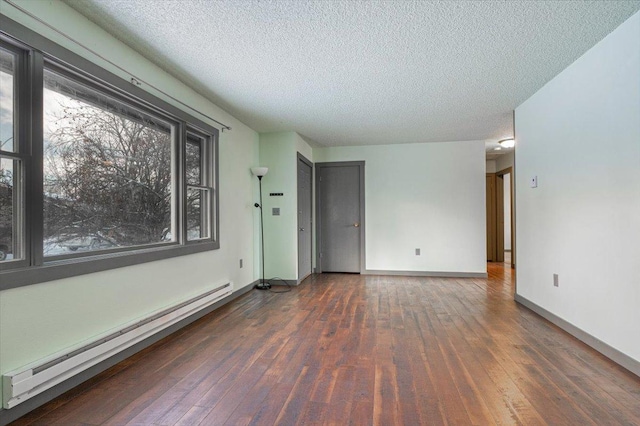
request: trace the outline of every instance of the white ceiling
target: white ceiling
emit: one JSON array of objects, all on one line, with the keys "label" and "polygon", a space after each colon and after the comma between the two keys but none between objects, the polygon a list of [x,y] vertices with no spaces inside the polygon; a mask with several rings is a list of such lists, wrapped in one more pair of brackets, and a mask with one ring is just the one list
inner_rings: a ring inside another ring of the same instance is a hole
[{"label": "white ceiling", "polygon": [[467,2],[445,1],[366,1],[344,0],[325,1],[225,0],[65,0],[69,5],[260,133],[293,130],[322,145],[333,146],[471,140],[498,140],[512,135],[512,110],[640,8],[640,1],[489,1]]}]

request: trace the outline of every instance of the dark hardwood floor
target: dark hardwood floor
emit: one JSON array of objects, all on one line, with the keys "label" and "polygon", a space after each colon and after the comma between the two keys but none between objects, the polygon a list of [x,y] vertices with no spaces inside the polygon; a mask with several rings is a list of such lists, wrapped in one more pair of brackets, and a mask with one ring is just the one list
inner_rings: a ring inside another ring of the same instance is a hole
[{"label": "dark hardwood floor", "polygon": [[118,365],[17,421],[15,425],[188,425],[293,424],[468,425],[512,424],[591,425],[640,424],[640,379],[513,301],[512,269],[501,263],[489,265],[489,279],[468,279],[368,276],[329,274],[313,276],[289,293],[275,294],[255,290]]}]

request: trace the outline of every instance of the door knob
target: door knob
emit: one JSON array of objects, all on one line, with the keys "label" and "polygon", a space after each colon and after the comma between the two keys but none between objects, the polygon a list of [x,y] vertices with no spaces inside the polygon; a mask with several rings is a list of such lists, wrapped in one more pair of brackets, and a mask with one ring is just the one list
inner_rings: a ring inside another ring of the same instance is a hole
[{"label": "door knob", "polygon": [[360,225],[357,221],[353,226],[357,228],[360,226]]}]

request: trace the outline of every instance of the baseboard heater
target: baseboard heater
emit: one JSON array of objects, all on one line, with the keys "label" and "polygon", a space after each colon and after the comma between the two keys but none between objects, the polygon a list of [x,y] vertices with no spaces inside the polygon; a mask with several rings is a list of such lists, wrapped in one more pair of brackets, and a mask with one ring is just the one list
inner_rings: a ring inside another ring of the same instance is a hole
[{"label": "baseboard heater", "polygon": [[44,359],[3,375],[3,408],[9,409],[95,365],[176,323],[208,307],[233,292],[233,283],[228,283],[179,304],[155,313],[147,318],[136,321],[115,332],[83,346],[70,351],[60,352]]}]

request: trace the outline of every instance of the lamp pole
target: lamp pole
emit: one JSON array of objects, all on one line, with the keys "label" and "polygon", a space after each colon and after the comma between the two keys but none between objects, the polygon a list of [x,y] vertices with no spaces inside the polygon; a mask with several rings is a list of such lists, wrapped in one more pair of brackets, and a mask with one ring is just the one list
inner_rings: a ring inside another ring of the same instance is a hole
[{"label": "lamp pole", "polygon": [[263,226],[262,190],[261,186],[262,176],[258,176],[259,181],[260,203],[254,206],[259,207],[260,211],[260,217],[261,239],[261,248],[262,270],[262,275],[261,282],[255,286],[256,289],[263,290],[267,290],[271,288],[271,284],[270,284],[265,281],[265,277],[264,246],[264,224]]}]

